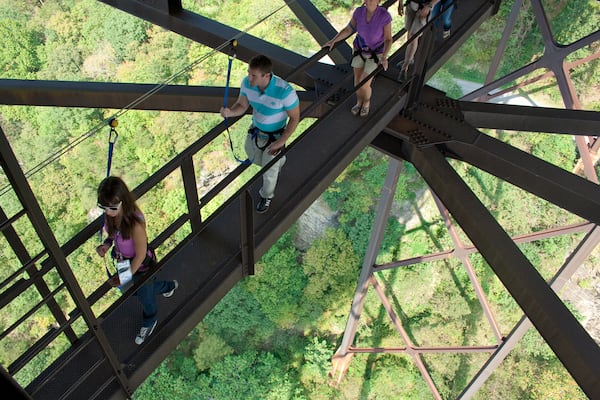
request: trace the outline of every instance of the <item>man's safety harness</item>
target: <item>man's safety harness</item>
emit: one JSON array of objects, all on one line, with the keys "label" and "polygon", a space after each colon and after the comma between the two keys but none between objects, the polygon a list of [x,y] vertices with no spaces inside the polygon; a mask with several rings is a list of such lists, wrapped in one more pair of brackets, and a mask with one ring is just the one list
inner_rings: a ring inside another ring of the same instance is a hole
[{"label": "man's safety harness", "polygon": [[[284,131],[286,128],[282,128],[276,131],[272,132],[266,132],[262,131],[253,125],[248,131],[254,141],[256,146],[259,150],[264,151],[268,146],[279,138]],[[262,147],[258,143],[259,138],[263,139],[267,139],[267,141]]]}]

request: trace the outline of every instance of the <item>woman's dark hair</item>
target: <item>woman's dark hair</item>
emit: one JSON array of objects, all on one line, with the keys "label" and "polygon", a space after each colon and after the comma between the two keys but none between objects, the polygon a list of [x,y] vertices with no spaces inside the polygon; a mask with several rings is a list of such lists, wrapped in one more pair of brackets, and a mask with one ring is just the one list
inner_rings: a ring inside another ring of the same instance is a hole
[{"label": "woman's dark hair", "polygon": [[[115,205],[121,202],[121,218],[119,230],[123,238],[130,238],[133,227],[136,223],[142,223],[144,222],[141,216],[141,211],[137,205],[133,195],[123,180],[119,177],[109,176],[101,181],[97,191],[98,203],[102,205]],[[105,226],[110,237],[114,237],[116,229],[116,218],[110,216],[105,213]]]}]

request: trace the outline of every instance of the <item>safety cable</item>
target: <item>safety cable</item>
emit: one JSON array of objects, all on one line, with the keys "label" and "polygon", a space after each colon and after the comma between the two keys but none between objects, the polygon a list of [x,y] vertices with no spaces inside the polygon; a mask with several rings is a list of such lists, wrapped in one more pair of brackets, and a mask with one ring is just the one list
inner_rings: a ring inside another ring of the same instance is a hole
[{"label": "safety cable", "polygon": [[[110,176],[114,146],[118,137],[118,132],[117,134],[116,127],[118,126],[118,122],[115,118],[108,120],[108,124],[110,127],[108,138],[108,149],[107,162],[106,177]],[[102,246],[104,244],[103,239],[103,230],[105,223],[105,216],[104,211],[101,216],[101,227],[99,231],[99,240]],[[108,262],[107,257],[103,257],[104,259],[104,264],[107,275],[110,280],[111,274],[108,266]]]},{"label": "safety cable", "polygon": [[107,168],[106,177],[110,176],[114,146],[118,137],[118,134],[115,128],[118,126],[118,121],[114,118],[109,120],[110,131],[109,132],[108,145]]},{"label": "safety cable", "polygon": [[[244,30],[239,32],[231,38],[212,50],[176,72],[164,81],[154,87],[112,115],[96,125],[91,129],[51,155],[47,158],[33,167],[25,173],[25,177],[29,178],[37,173],[77,146],[88,138],[93,136],[104,126],[111,120],[116,119],[129,111],[134,107],[144,101],[155,93],[162,89],[176,78],[195,67],[222,50],[235,40],[235,41],[283,9],[297,0],[288,1],[251,25]],[[9,183],[0,189],[0,197],[9,192],[12,186]]]},{"label": "safety cable", "polygon": [[[228,57],[228,66],[227,71],[226,84],[224,93],[223,108],[227,108],[230,80],[231,73],[233,60],[237,57],[236,52],[237,40],[231,40],[231,53]],[[244,160],[240,159],[235,153],[233,143],[229,129],[228,117],[224,117],[224,122],[230,146],[231,152],[235,160],[244,165],[251,164],[253,160],[247,158]]]}]

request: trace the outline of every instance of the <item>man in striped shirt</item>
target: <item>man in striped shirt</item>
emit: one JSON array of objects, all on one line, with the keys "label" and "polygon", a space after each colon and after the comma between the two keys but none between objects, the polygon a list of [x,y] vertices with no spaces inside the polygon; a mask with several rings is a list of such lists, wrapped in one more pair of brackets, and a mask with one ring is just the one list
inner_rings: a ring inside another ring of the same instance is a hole
[{"label": "man in striped shirt", "polygon": [[[249,159],[260,166],[264,166],[272,160],[284,147],[287,140],[295,130],[300,120],[299,100],[297,94],[288,82],[272,73],[272,64],[269,58],[263,55],[257,55],[249,61],[248,76],[244,78],[241,84],[239,96],[233,106],[221,108],[221,115],[225,118],[243,115],[250,105],[253,110],[252,125],[248,132],[245,145],[245,149]],[[279,173],[286,160],[284,155],[263,174],[263,184],[259,192],[261,199],[257,206],[257,212],[262,213],[266,212],[274,195]]]}]

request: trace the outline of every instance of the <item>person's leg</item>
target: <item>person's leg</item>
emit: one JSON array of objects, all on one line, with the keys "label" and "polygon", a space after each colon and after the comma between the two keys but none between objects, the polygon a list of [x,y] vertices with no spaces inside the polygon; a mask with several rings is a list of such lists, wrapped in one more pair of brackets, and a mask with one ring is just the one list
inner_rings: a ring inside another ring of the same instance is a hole
[{"label": "person's leg", "polygon": [[[162,281],[156,282],[154,277],[152,278],[137,290],[136,295],[142,306],[143,315],[142,326],[138,334],[135,339],[135,343],[139,345],[143,343],[152,333],[157,323],[157,313],[158,309],[155,295],[163,293],[167,293],[176,289],[177,285],[174,281]],[[134,282],[138,281],[143,275],[134,274]]]},{"label": "person's leg", "polygon": [[258,165],[262,165],[260,163],[261,152],[260,150],[256,148],[254,141],[251,134],[248,134],[246,137],[245,143],[244,145],[245,151],[249,160],[253,163]]},{"label": "person's leg", "polygon": [[[143,312],[142,328],[149,328],[153,326],[156,321],[157,307],[154,290],[154,284],[153,279],[139,288],[136,293],[138,299],[142,306]],[[134,283],[142,277],[136,274],[134,277]]]},{"label": "person's leg", "polygon": [[365,118],[368,114],[370,109],[370,102],[372,94],[372,88],[371,86],[373,78],[371,78],[364,84],[362,88],[363,92],[363,104],[360,111],[360,116]]},{"label": "person's leg", "polygon": [[[433,8],[431,11],[429,19],[430,21],[434,19],[440,12],[442,5],[442,1],[439,1]],[[439,19],[434,22],[434,24],[437,28],[440,24],[440,23]]]},{"label": "person's leg", "polygon": [[[409,2],[405,8],[405,28],[407,32],[407,41],[409,41],[415,32],[415,27],[416,13],[411,7]],[[407,69],[409,63],[413,60],[418,38],[407,44],[403,66],[403,69]]]},{"label": "person's leg", "polygon": [[[365,62],[359,54],[353,58],[351,65],[353,67],[354,81],[355,86],[359,84],[363,76],[364,72]],[[353,107],[351,111],[354,115],[358,115],[361,109],[364,100],[362,96],[363,94],[359,88],[356,92],[357,100],[356,104]]]},{"label": "person's leg", "polygon": [[[253,159],[253,163],[262,167],[268,164],[276,156],[272,156],[265,150],[261,150],[258,146],[262,147],[266,145],[269,139],[259,137],[256,141],[248,134],[245,144],[245,149],[250,159]],[[263,184],[259,191],[260,196],[265,199],[271,199],[274,195],[279,173],[286,160],[285,155],[263,174]],[[250,158],[252,154],[254,158]]]},{"label": "person's leg", "polygon": [[451,28],[452,18],[452,13],[455,7],[454,2],[451,2],[451,4],[447,6],[444,7],[443,12],[442,18],[443,28],[444,32],[449,32]]},{"label": "person's leg", "polygon": [[413,23],[414,19],[416,16],[416,12],[407,4],[405,7],[404,20],[405,24],[405,28],[407,32],[409,31]]},{"label": "person's leg", "polygon": [[[258,149],[257,142],[260,146],[264,146],[267,140],[259,138],[255,138],[249,133],[246,138],[245,145],[245,150],[249,160],[254,164],[261,166],[265,165],[262,159],[265,152],[259,148]],[[268,209],[270,198],[263,196],[262,186],[259,193],[262,198],[257,202],[256,206],[256,210],[260,213],[266,212]],[[263,180],[263,187],[264,185],[264,178]],[[265,205],[265,201],[267,202]]]},{"label": "person's leg", "polygon": [[410,28],[408,32],[409,38],[415,38],[407,47],[407,53],[406,60],[408,60],[412,63],[417,50],[419,41],[422,34],[417,33],[425,26],[427,21],[426,18],[421,18],[415,17]]},{"label": "person's leg", "polygon": [[172,291],[175,287],[175,281],[154,281],[152,287],[154,296]]},{"label": "person's leg", "polygon": [[411,9],[411,7],[407,6],[406,11],[406,16],[405,21],[407,32],[407,36],[408,40],[413,39],[407,45],[406,49],[405,58],[402,65],[401,70],[405,77],[407,77],[408,69],[413,62],[418,46],[419,37],[414,37],[420,29],[425,25],[426,21],[423,20],[417,17],[417,12]]},{"label": "person's leg", "polygon": [[[284,156],[263,173],[263,184],[259,192],[259,193],[262,198],[269,199],[273,198],[274,196],[279,174],[286,160],[286,156]],[[265,150],[262,154],[262,161],[261,165],[263,166],[269,163],[276,156],[272,156]]]},{"label": "person's leg", "polygon": [[[370,99],[372,94],[371,84],[372,78],[361,86],[357,91],[357,98],[359,99],[357,103],[362,105],[362,107],[369,107],[370,103]],[[360,74],[358,80],[355,73],[355,84],[359,83],[369,75],[363,69]]]},{"label": "person's leg", "polygon": [[[360,113],[360,116],[364,117],[369,114],[370,102],[372,95],[372,84],[373,78],[371,78],[359,89],[362,100],[362,105]],[[378,62],[377,62],[371,58],[365,63],[365,67],[362,74],[359,78],[359,82],[363,80],[374,71],[378,66]]]}]

